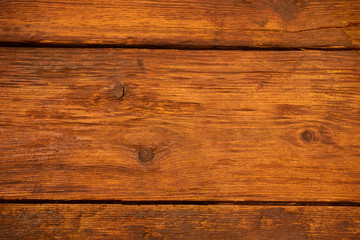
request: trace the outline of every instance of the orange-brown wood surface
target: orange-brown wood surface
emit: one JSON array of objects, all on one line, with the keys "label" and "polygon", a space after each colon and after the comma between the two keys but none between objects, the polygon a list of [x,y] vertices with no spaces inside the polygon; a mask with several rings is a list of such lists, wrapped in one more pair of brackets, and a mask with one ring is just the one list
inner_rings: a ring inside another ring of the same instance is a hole
[{"label": "orange-brown wood surface", "polygon": [[209,0],[164,1],[154,0],[115,1],[101,0],[30,0],[0,0],[0,239],[197,239],[274,239],[278,240],[337,239],[360,240],[360,0]]},{"label": "orange-brown wood surface", "polygon": [[1,48],[0,55],[0,199],[61,199],[65,200],[84,199],[151,200],[173,200],[300,201],[360,201],[360,106],[359,51],[189,51],[164,50]]},{"label": "orange-brown wood surface", "polygon": [[360,238],[360,209],[356,207],[308,207],[252,206],[228,206],[224,205],[208,206],[193,206],[151,205],[147,206],[125,205],[71,205],[51,204],[39,205],[1,204],[0,209],[0,239],[122,239],[130,239],[134,240],[141,239],[153,240],[168,239],[214,239],[229,240],[238,239],[285,240],[328,239],[356,240]]},{"label": "orange-brown wood surface", "polygon": [[8,0],[0,0],[0,42],[74,44],[105,44],[167,46],[217,47],[270,47],[359,47],[360,41],[360,0],[319,0],[315,1],[305,0],[213,0],[206,1],[198,0],[179,1],[175,0],[166,1],[154,0],[113,1],[105,0],[80,0],[76,1],[62,0],[34,0],[30,1]]}]

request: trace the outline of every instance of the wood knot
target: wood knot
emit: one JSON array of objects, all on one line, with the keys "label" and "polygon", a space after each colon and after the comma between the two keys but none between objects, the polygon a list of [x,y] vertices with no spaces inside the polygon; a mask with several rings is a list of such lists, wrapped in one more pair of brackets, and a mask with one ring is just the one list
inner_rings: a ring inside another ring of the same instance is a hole
[{"label": "wood knot", "polygon": [[112,95],[117,99],[121,99],[124,96],[125,92],[125,87],[120,83],[116,83],[112,89],[111,90]]},{"label": "wood knot", "polygon": [[297,16],[299,9],[299,7],[303,5],[303,1],[301,0],[273,0],[273,7],[276,12],[280,14],[281,18],[286,21],[294,20],[293,19]]},{"label": "wood knot", "polygon": [[321,127],[310,127],[301,132],[300,137],[301,141],[306,144],[309,144],[316,145],[320,143],[323,143],[323,132],[321,131]]},{"label": "wood knot", "polygon": [[314,147],[320,145],[326,145],[338,148],[343,148],[337,144],[334,133],[331,127],[336,128],[336,125],[322,124],[319,122],[313,122],[308,124],[301,124],[293,128],[289,129],[289,131],[285,133],[284,139],[287,139],[291,143],[299,147]]},{"label": "wood knot", "polygon": [[139,151],[139,160],[142,162],[147,163],[145,162],[150,162],[154,157],[155,156],[152,150],[148,148],[144,148]]},{"label": "wood knot", "polygon": [[307,142],[311,142],[313,140],[314,134],[312,131],[308,130],[304,131],[301,135],[302,140]]}]

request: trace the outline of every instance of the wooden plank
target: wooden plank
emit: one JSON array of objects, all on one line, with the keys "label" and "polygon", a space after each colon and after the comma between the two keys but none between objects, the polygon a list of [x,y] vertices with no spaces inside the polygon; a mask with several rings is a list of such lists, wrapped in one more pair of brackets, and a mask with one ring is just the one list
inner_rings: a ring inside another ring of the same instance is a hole
[{"label": "wooden plank", "polygon": [[321,207],[243,206],[229,206],[225,205],[205,206],[197,206],[189,205],[183,206],[161,205],[140,206],[114,205],[54,205],[50,204],[40,205],[2,204],[0,208],[0,239],[47,239],[51,238],[62,239],[192,239],[287,239],[295,240],[316,239],[350,239],[354,240],[360,238],[360,207]]},{"label": "wooden plank", "polygon": [[287,47],[360,47],[360,0],[319,0],[315,1],[299,0],[212,0],[208,1],[196,0],[179,1],[175,0],[164,1],[156,0],[111,1],[105,0],[42,0],[20,1],[0,0],[0,42],[74,44],[117,44],[130,46],[135,45],[180,46],[212,47],[216,46]]},{"label": "wooden plank", "polygon": [[273,52],[269,51],[202,51],[98,49],[36,49],[2,48],[0,52],[0,197],[4,199],[86,199],[155,200],[318,201],[360,201],[360,106],[359,55],[357,51],[330,52],[322,51]]}]

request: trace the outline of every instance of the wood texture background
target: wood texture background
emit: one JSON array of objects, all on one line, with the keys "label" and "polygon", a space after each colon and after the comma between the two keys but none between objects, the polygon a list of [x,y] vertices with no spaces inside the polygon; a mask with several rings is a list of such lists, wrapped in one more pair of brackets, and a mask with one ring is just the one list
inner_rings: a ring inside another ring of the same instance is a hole
[{"label": "wood texture background", "polygon": [[137,206],[111,205],[71,205],[51,204],[39,205],[1,204],[0,209],[0,239],[66,239],[145,239],[149,240],[172,239],[250,239],[293,240],[316,239],[332,239],[355,240],[360,238],[360,212],[358,207],[293,207],[255,206],[229,206],[225,205],[207,206],[182,206],[160,205]]},{"label": "wood texture background", "polygon": [[72,199],[161,200],[301,201],[359,201],[360,193],[360,147],[360,112],[359,51],[330,52],[318,51],[197,51],[114,49],[35,49],[3,48],[0,54],[1,70],[0,127],[0,196],[5,199]]},{"label": "wood texture background", "polygon": [[275,47],[359,47],[360,43],[360,0],[321,0],[316,1],[298,0],[213,0],[206,1],[196,0],[177,1],[143,0],[126,1],[122,0],[115,1],[101,0],[80,0],[76,1],[64,0],[36,0],[28,1],[0,0],[0,41],[21,43],[28,42],[46,44],[119,44],[125,46],[143,45],[176,47],[176,46],[199,47]]},{"label": "wood texture background", "polygon": [[225,239],[277,239],[281,240],[334,239],[360,240],[360,0],[208,0],[165,1],[155,0],[78,0],[0,0],[0,239]]}]

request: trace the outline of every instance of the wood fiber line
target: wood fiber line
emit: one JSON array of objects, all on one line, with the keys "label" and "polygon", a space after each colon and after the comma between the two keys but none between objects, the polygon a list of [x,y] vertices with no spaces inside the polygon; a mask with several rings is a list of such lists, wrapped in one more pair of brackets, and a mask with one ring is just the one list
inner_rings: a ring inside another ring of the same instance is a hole
[{"label": "wood fiber line", "polygon": [[152,205],[148,206],[98,205],[57,205],[48,204],[42,205],[0,204],[0,239],[47,239],[55,237],[59,239],[154,239],[219,239],[223,240],[242,239],[277,239],[282,240],[289,239],[293,240],[316,239],[335,239],[354,240],[360,238],[360,208],[352,207],[285,207],[247,206],[230,206],[226,205],[212,206],[160,206]]},{"label": "wood fiber line", "polygon": [[65,0],[0,0],[0,42],[17,43],[62,44],[76,44],[80,45],[89,44],[118,44],[122,46],[161,46],[184,47],[189,46],[206,48],[213,47],[245,46],[250,47],[324,47],[330,48],[360,47],[360,0],[321,0],[316,1],[304,0],[190,0],[183,1],[137,0],[132,1],[84,0],[75,1]]},{"label": "wood fiber line", "polygon": [[337,52],[315,51],[292,52],[250,51],[200,51],[109,49],[44,49],[0,48],[0,199],[97,200],[151,201],[311,201],[360,202],[360,106],[359,53],[355,51]]}]

